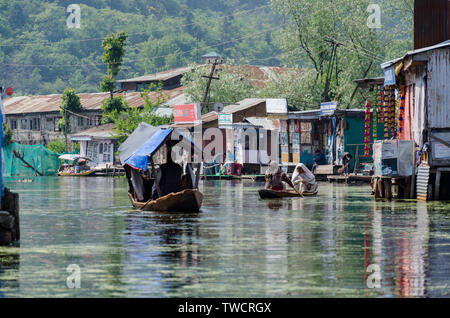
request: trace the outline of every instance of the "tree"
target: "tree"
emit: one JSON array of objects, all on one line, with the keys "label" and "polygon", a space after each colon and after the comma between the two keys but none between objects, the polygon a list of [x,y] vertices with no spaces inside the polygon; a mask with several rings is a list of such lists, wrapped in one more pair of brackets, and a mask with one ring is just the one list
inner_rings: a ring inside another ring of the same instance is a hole
[{"label": "tree", "polygon": [[65,136],[65,143],[66,147],[65,148],[68,152],[68,142],[67,135],[71,133],[71,117],[77,113],[82,111],[83,109],[80,101],[80,97],[76,93],[75,89],[70,88],[66,88],[63,93],[61,97],[61,101],[60,112],[63,117],[59,122],[59,126],[61,127],[62,132]]},{"label": "tree", "polygon": [[[222,68],[217,70],[217,76],[221,79],[217,80],[213,80],[210,87],[209,97],[208,101],[210,105],[216,102],[220,102],[226,104],[233,104],[246,98],[257,97],[259,93],[257,88],[253,85],[254,74],[252,74],[243,67],[231,65],[222,65]],[[191,102],[201,102],[203,98],[207,83],[207,79],[202,76],[209,75],[210,66],[199,66],[195,70],[184,75],[182,81],[182,85],[185,86],[184,92],[188,97]]]},{"label": "tree", "polygon": [[[369,0],[343,0],[335,1],[331,6],[328,0],[311,1],[307,0],[272,0],[273,7],[283,15],[288,23],[283,31],[283,35],[279,41],[280,46],[284,52],[283,56],[285,61],[291,65],[313,70],[316,76],[310,85],[321,88],[313,91],[305,85],[305,90],[299,92],[300,96],[312,91],[314,100],[319,100],[323,101],[333,99],[345,107],[363,107],[363,96],[355,96],[356,86],[353,82],[354,79],[372,76],[379,76],[381,71],[379,65],[386,60],[386,44],[398,36],[392,28],[392,24],[386,24],[380,29],[369,28],[367,22],[369,15],[367,8],[373,2]],[[384,4],[388,3],[395,6],[398,1],[384,0]],[[398,52],[400,56],[403,52]],[[410,2],[413,0],[404,0]]]},{"label": "tree", "polygon": [[65,142],[59,139],[57,139],[49,143],[47,147],[49,150],[59,154],[66,152],[66,146]]},{"label": "tree", "polygon": [[125,48],[127,45],[127,34],[124,32],[119,32],[116,34],[111,34],[105,37],[102,43],[102,47],[104,51],[102,59],[103,63],[107,63],[107,76],[104,77],[103,81],[100,86],[102,91],[110,91],[111,101],[113,98],[113,92],[115,85],[115,77],[119,74],[121,66],[123,62],[123,58],[126,52]]},{"label": "tree", "polygon": [[12,139],[13,133],[8,124],[7,123],[3,123],[3,127],[4,141],[4,145],[7,146],[14,142],[13,141]]},{"label": "tree", "polygon": [[115,96],[115,97],[103,100],[102,105],[103,114],[102,117],[102,123],[105,124],[113,122],[111,115],[113,113],[121,114],[124,110],[125,111],[129,108],[128,105],[127,101],[121,96]]},{"label": "tree", "polygon": [[[124,142],[133,131],[143,122],[153,126],[158,126],[173,123],[173,116],[169,117],[162,117],[157,115],[156,111],[159,106],[163,104],[166,100],[161,89],[161,85],[157,86],[153,83],[148,90],[141,92],[141,96],[144,100],[144,104],[142,110],[136,107],[127,107],[126,109],[122,110],[115,109],[108,113],[107,118],[109,122],[113,122],[116,126],[114,134],[118,139],[120,143]],[[149,96],[150,93],[155,94],[155,90],[158,95],[156,101],[152,101]]]},{"label": "tree", "polygon": [[314,85],[316,74],[312,69],[290,69],[278,74],[273,74],[266,83],[264,88],[261,90],[260,97],[267,98],[286,98],[289,105],[300,110],[313,109],[317,108],[321,101],[321,96],[322,92],[319,86]]}]

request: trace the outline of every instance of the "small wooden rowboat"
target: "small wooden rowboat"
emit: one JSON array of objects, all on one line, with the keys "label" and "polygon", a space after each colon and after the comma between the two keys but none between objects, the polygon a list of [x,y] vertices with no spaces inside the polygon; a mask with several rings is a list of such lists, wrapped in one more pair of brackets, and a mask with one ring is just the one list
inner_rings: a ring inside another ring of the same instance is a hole
[{"label": "small wooden rowboat", "polygon": [[[283,198],[287,198],[302,197],[302,195],[299,195],[297,192],[293,191],[278,191],[262,189],[263,190],[259,190],[259,194],[262,200],[263,199],[268,199]],[[303,197],[313,196],[317,195],[318,191],[317,189],[314,193],[305,193],[304,192]]]},{"label": "small wooden rowboat", "polygon": [[200,191],[192,189],[188,189],[181,192],[169,194],[156,200],[154,200],[147,202],[139,202],[135,200],[131,194],[129,194],[130,199],[134,207],[142,211],[174,212],[181,212],[185,213],[194,212],[199,212],[202,205],[203,195]]}]

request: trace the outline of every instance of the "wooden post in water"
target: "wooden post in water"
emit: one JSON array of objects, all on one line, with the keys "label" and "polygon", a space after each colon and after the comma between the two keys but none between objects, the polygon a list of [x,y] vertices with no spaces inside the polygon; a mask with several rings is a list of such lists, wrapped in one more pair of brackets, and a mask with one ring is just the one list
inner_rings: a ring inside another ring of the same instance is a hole
[{"label": "wooden post in water", "polygon": [[19,210],[19,195],[11,192],[6,187],[4,193],[2,200],[2,204],[0,214],[0,245],[8,246],[15,242],[20,240],[20,233]]}]

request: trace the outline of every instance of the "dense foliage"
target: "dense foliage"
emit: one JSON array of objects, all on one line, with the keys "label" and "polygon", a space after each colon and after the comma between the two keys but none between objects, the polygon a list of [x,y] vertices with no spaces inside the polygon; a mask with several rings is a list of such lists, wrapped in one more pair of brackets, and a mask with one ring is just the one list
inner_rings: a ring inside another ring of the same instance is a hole
[{"label": "dense foliage", "polygon": [[71,132],[71,118],[78,113],[82,111],[82,107],[80,98],[76,93],[75,89],[71,88],[66,88],[63,93],[61,97],[60,114],[61,112],[62,118],[59,124],[61,128],[62,132],[70,134]]},{"label": "dense foliage", "polygon": [[[103,122],[107,122],[114,123],[116,127],[114,131],[114,134],[118,139],[120,143],[124,142],[133,131],[143,122],[144,122],[152,126],[159,126],[173,123],[173,116],[169,117],[159,116],[156,112],[158,107],[160,107],[166,101],[162,91],[161,86],[157,87],[153,83],[148,90],[141,91],[141,96],[144,101],[143,107],[141,110],[135,107],[128,107],[126,101],[122,101],[122,105],[126,106],[122,109],[113,109],[103,112]],[[159,94],[156,101],[152,102],[148,96],[151,91],[155,91]],[[109,101],[110,99],[105,100]]]},{"label": "dense foliage", "polygon": [[[277,56],[279,52],[272,43],[279,22],[272,12],[267,0],[112,0],[46,0],[0,0],[0,84],[15,87],[15,96],[62,93],[66,87],[73,87],[79,92],[99,92],[99,84],[107,71],[106,63],[102,62],[103,52],[102,43],[106,35],[122,31],[128,34],[128,44],[121,71],[116,79],[138,76],[199,62],[202,55],[214,50],[228,58],[233,58],[239,63],[249,62],[253,64],[278,64],[279,60],[267,57]],[[66,21],[69,15],[66,11],[67,6],[73,3],[81,4],[81,28],[67,28]]]},{"label": "dense foliage", "polygon": [[[360,107],[364,104],[364,95],[356,93],[354,80],[360,78],[381,76],[380,63],[401,56],[408,50],[412,49],[413,0],[342,0],[330,2],[329,0],[272,0],[273,7],[286,18],[287,24],[277,42],[283,51],[283,60],[289,63],[312,71],[314,75],[300,85],[297,94],[305,97],[305,106],[315,108],[320,102],[333,100],[338,101],[341,108]],[[369,9],[375,4],[379,6],[379,26],[375,21],[376,11]]]},{"label": "dense foliage", "polygon": [[13,141],[12,139],[13,133],[8,124],[7,123],[3,123],[3,127],[4,141],[4,145],[6,146],[10,145]]}]

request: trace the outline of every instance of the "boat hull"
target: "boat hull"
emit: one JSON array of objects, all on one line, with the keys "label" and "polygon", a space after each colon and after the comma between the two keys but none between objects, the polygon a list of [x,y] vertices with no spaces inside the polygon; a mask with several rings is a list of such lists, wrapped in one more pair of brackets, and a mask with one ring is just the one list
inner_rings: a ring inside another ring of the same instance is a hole
[{"label": "boat hull", "polygon": [[304,197],[313,196],[317,195],[318,191],[317,191],[313,193],[304,193],[303,196],[294,191],[278,191],[270,190],[262,189],[264,190],[259,190],[259,194],[262,200],[263,199],[268,199],[287,198]]},{"label": "boat hull", "polygon": [[92,176],[96,173],[95,172],[94,170],[90,170],[82,173],[72,173],[62,172],[58,172],[58,176],[64,176],[79,177],[88,176]]},{"label": "boat hull", "polygon": [[170,194],[160,198],[146,203],[135,201],[131,194],[129,194],[130,199],[134,207],[142,211],[147,211],[185,213],[199,212],[202,205],[203,195],[199,190],[188,189],[181,192],[175,193]]}]

